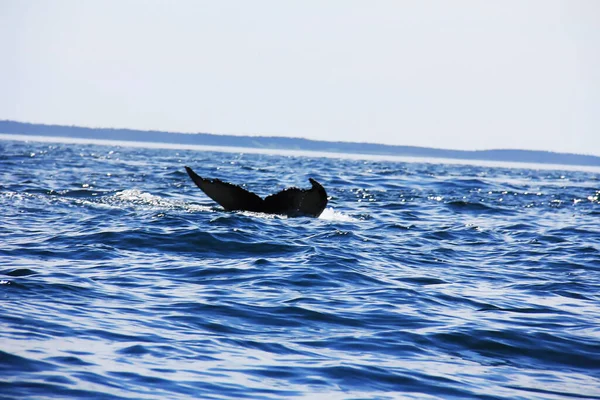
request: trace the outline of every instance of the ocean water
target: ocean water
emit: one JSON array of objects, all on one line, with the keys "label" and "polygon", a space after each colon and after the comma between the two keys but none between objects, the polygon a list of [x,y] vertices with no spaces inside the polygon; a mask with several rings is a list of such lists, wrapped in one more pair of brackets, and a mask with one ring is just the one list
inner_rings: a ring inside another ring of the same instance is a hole
[{"label": "ocean water", "polygon": [[[101,399],[360,399],[600,399],[600,172],[573,169],[450,164],[437,162],[326,158],[321,156],[123,147],[115,145],[46,143],[0,140],[0,399],[96,398]],[[200,174],[241,184],[263,196],[289,186],[309,187],[308,176],[319,180],[327,190],[331,200],[321,218],[289,218],[241,212],[224,212],[193,185],[183,169],[188,164]]]}]

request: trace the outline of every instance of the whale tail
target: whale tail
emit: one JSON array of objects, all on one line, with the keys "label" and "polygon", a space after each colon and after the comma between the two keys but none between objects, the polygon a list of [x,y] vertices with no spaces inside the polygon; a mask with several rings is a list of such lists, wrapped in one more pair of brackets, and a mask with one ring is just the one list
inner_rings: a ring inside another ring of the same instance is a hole
[{"label": "whale tail", "polygon": [[318,217],[327,205],[327,194],[322,185],[310,177],[311,189],[289,188],[269,196],[264,199],[255,194],[236,185],[216,179],[206,179],[198,175],[190,168],[185,166],[187,173],[197,186],[209,197],[220,205],[227,211],[244,211],[261,212],[273,214],[280,214],[290,216],[309,216]]},{"label": "whale tail", "polygon": [[189,176],[200,189],[209,197],[220,205],[227,211],[237,211],[241,210],[245,211],[262,212],[264,200],[255,194],[235,185],[216,179],[206,179],[199,176],[190,168],[186,166],[185,168]]}]

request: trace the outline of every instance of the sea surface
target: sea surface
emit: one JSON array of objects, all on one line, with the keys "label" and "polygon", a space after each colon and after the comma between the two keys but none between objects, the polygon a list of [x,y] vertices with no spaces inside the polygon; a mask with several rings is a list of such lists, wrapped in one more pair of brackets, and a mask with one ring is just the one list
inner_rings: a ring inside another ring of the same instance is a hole
[{"label": "sea surface", "polygon": [[[349,158],[192,149],[126,147],[117,144],[45,143],[0,139],[0,399],[8,399],[388,399],[600,399],[600,171],[561,167],[472,165],[456,163]],[[225,212],[196,188],[184,171],[185,164],[203,176],[241,184],[263,197],[289,186],[310,187],[309,176],[322,183],[331,199],[321,218],[292,218],[244,212]]]}]

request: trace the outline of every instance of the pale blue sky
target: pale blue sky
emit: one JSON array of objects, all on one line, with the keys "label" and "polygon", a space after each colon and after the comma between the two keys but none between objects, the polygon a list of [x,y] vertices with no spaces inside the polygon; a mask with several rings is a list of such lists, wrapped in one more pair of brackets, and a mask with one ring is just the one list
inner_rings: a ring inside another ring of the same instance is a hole
[{"label": "pale blue sky", "polygon": [[600,1],[565,0],[453,1],[122,1],[0,1],[0,118],[46,123],[177,131],[292,136],[326,140],[358,141],[464,149],[517,148],[562,151],[600,155]]}]

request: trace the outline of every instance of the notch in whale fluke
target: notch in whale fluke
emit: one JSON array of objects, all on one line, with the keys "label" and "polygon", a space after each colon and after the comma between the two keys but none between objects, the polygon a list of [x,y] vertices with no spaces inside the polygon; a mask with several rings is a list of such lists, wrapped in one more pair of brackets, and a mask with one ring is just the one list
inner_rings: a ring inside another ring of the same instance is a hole
[{"label": "notch in whale fluke", "polygon": [[209,197],[220,205],[227,211],[248,211],[291,216],[309,216],[318,217],[323,211],[327,204],[327,193],[321,184],[314,179],[308,178],[312,186],[310,189],[289,188],[269,196],[264,199],[253,193],[239,186],[216,179],[203,178],[195,173],[191,168],[185,166],[187,173],[197,186]]}]

